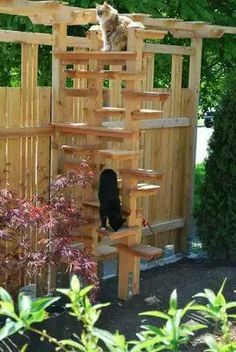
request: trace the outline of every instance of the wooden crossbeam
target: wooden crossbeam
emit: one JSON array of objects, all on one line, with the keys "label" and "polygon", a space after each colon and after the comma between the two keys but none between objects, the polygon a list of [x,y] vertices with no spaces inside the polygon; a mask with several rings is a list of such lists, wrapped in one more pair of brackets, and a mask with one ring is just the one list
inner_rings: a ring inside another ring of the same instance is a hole
[{"label": "wooden crossbeam", "polygon": [[126,90],[123,90],[122,93],[123,97],[131,99],[135,99],[143,101],[159,101],[164,102],[170,95],[170,93],[166,93],[150,92],[138,92]]},{"label": "wooden crossbeam", "polygon": [[129,130],[125,130],[124,128],[116,128],[94,127],[90,127],[86,125],[88,124],[82,123],[52,123],[56,131],[64,134],[79,135],[85,135],[89,134],[98,136],[103,137],[118,138],[132,138],[133,134],[133,132]]},{"label": "wooden crossbeam", "polygon": [[105,70],[97,71],[75,70],[69,69],[71,70],[65,70],[65,75],[70,78],[91,79],[118,79],[126,81],[130,81],[143,80],[145,79],[145,73],[135,73],[119,71],[111,71]]},{"label": "wooden crossbeam", "polygon": [[150,260],[156,257],[160,257],[162,255],[163,251],[162,249],[155,247],[143,244],[136,244],[129,246],[127,246],[123,244],[117,244],[116,246],[119,251],[126,251],[128,254],[142,258],[148,259]]},{"label": "wooden crossbeam", "polygon": [[122,60],[124,61],[135,60],[135,59],[137,55],[135,52],[105,52],[99,51],[77,52],[73,52],[67,51],[69,52],[54,52],[54,55],[61,60],[65,62],[71,63],[72,60],[75,63],[80,63],[80,61],[89,60],[96,59],[94,60],[104,61],[109,63],[110,59],[113,63],[114,62]]}]

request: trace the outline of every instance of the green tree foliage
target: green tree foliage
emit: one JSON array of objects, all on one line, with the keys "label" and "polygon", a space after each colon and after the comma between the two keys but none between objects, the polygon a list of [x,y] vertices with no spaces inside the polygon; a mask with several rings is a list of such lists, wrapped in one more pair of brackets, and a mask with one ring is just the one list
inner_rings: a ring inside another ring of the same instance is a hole
[{"label": "green tree foliage", "polygon": [[[183,0],[146,0],[142,1],[132,0],[112,0],[108,2],[123,13],[134,12],[142,12],[158,18],[168,17],[173,18],[180,18],[186,21],[206,21],[214,24],[230,26],[236,26],[235,9],[235,0],[200,0],[195,1]],[[218,106],[226,75],[234,69],[236,60],[236,47],[233,35],[225,35],[221,38],[217,39],[205,39],[203,46],[202,77],[200,103],[203,110]],[[14,86],[20,84],[20,46],[16,44],[12,44],[0,43],[0,60],[1,64],[0,77],[0,86]],[[33,25],[29,19],[25,17],[13,16],[0,14],[0,29],[10,29],[12,30],[50,32],[51,27]],[[168,87],[170,84],[170,71],[171,59],[169,55],[157,55],[155,65],[155,76],[154,83],[156,87]],[[39,52],[39,75],[38,79],[39,85],[51,85],[51,61],[50,48],[43,46]],[[93,8],[97,5],[95,0],[65,0],[69,5],[87,8]],[[73,35],[84,35],[89,26],[73,26],[68,28],[68,34]],[[190,45],[190,39],[177,39],[169,35],[164,39],[164,43]],[[188,59],[186,56],[184,60],[183,81],[184,88],[188,83]],[[104,0],[98,0],[98,4]]]},{"label": "green tree foliage", "polygon": [[236,69],[229,78],[226,92],[224,96],[220,107],[215,115],[214,124],[214,131],[209,143],[209,155],[205,164],[205,170],[206,172],[202,188],[201,199],[201,204],[199,212],[199,227],[200,237],[204,247],[207,251],[209,256],[212,260],[227,260],[236,261],[236,118],[235,114],[236,108]]}]

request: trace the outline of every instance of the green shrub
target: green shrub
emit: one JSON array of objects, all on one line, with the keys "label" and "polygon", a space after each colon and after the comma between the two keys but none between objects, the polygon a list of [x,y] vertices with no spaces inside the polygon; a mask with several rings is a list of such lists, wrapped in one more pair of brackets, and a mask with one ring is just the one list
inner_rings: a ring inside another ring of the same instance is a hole
[{"label": "green shrub", "polygon": [[203,163],[199,163],[201,164],[197,164],[195,168],[195,176],[194,195],[194,208],[193,213],[195,217],[198,217],[199,212],[201,205],[201,194],[203,183],[204,178],[205,174],[205,164]]},{"label": "green shrub", "polygon": [[211,260],[236,261],[236,118],[235,114],[236,108],[236,71],[231,76],[231,81],[228,86],[227,90],[223,97],[221,105],[214,118],[214,131],[209,143],[209,155],[205,162],[205,176],[201,191],[201,206],[199,210],[199,222],[198,226],[200,239]]}]

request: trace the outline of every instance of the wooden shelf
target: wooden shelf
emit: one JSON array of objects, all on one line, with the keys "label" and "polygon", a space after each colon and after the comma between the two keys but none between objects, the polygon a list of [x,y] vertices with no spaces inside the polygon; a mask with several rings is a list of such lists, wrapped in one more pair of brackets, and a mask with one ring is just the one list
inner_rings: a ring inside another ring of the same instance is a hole
[{"label": "wooden shelf", "polygon": [[129,151],[119,150],[121,151],[113,150],[98,150],[98,153],[102,158],[114,160],[123,160],[121,161],[128,160],[135,160],[141,157],[142,152],[141,150],[137,151]]},{"label": "wooden shelf", "polygon": [[125,251],[137,257],[148,259],[152,259],[156,257],[160,257],[161,256],[163,252],[162,249],[155,247],[147,245],[141,244],[137,244],[130,246],[126,246],[122,244],[117,244],[116,247],[117,247],[119,251]]},{"label": "wooden shelf", "polygon": [[140,29],[136,29],[136,38],[141,39],[163,39],[168,32],[169,31],[158,30],[154,30]]},{"label": "wooden shelf", "polygon": [[123,118],[125,117],[125,110],[124,108],[110,107],[102,107],[104,108],[96,109],[94,110],[94,114],[99,117],[110,117],[117,116]]},{"label": "wooden shelf", "polygon": [[126,81],[126,80],[133,81],[140,80],[144,80],[145,78],[145,73],[134,73],[122,71],[113,71],[105,70],[97,71],[77,70],[70,69],[64,71],[66,76],[70,78],[91,79],[118,79]]},{"label": "wooden shelf", "polygon": [[164,176],[164,174],[153,170],[141,169],[128,169],[122,168],[124,169],[119,169],[119,172],[122,177],[122,175],[130,177],[137,180],[151,180],[149,179],[156,180],[163,180]]},{"label": "wooden shelf", "polygon": [[96,89],[83,89],[71,88],[67,88],[65,89],[65,93],[67,96],[78,97],[92,97],[97,96],[98,93]]},{"label": "wooden shelf", "polygon": [[163,111],[161,110],[155,110],[145,109],[141,109],[138,111],[134,111],[132,114],[132,118],[135,120],[153,119],[157,119],[161,117],[163,113]]},{"label": "wooden shelf", "polygon": [[94,153],[98,148],[98,146],[90,145],[76,146],[62,145],[61,148],[64,152],[65,153],[70,154],[81,155]]},{"label": "wooden shelf", "polygon": [[142,183],[143,184],[139,184],[135,187],[130,190],[130,193],[134,196],[138,197],[143,196],[141,197],[154,195],[159,191],[160,187],[161,186],[156,185],[153,185]]},{"label": "wooden shelf", "polygon": [[100,137],[104,137],[118,139],[128,138],[132,138],[134,132],[129,130],[125,130],[124,128],[119,128],[93,127],[89,127],[87,124],[83,123],[63,123],[57,122],[59,123],[52,123],[52,126],[54,126],[55,130],[59,132],[64,134],[75,135],[86,135],[88,134]]},{"label": "wooden shelf", "polygon": [[137,52],[110,52],[94,51],[82,52],[78,52],[56,51],[58,52],[54,52],[54,56],[59,59],[68,64],[72,63],[76,63],[79,64],[79,63],[91,60],[96,60],[103,61],[108,64],[112,62],[122,61],[120,60],[126,61],[135,60],[137,56]]},{"label": "wooden shelf", "polygon": [[166,93],[150,92],[138,92],[126,90],[123,90],[122,93],[123,97],[126,98],[134,99],[142,101],[159,101],[163,102],[167,100],[167,99],[170,95],[170,93]]},{"label": "wooden shelf", "polygon": [[91,255],[99,260],[105,260],[111,257],[112,257],[118,253],[117,248],[107,245],[103,245],[99,246],[95,249],[92,251]]},{"label": "wooden shelf", "polygon": [[77,236],[73,236],[72,239],[73,237],[73,241],[74,245],[76,243],[81,243],[86,247],[87,247],[91,248],[94,240],[93,239],[92,237],[84,235],[79,235]]},{"label": "wooden shelf", "polygon": [[115,232],[111,229],[102,230],[100,229],[97,230],[98,234],[98,236],[102,238],[107,237],[111,240],[116,240],[128,237],[136,234],[136,232],[140,230],[140,227],[138,226],[134,226],[127,228],[123,227],[119,230],[116,232]]}]

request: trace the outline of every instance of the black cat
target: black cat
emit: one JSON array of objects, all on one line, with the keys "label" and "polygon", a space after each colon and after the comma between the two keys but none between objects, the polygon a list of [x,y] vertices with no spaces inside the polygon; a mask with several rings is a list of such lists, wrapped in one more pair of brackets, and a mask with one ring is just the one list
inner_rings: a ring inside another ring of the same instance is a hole
[{"label": "black cat", "polygon": [[102,228],[106,228],[107,218],[109,219],[109,223],[114,231],[118,231],[122,226],[125,221],[126,220],[122,218],[120,201],[119,196],[119,191],[118,187],[117,176],[114,170],[110,169],[106,169],[101,172],[99,181],[99,185],[98,196],[100,204],[100,210],[99,208],[100,213],[101,225]]}]

